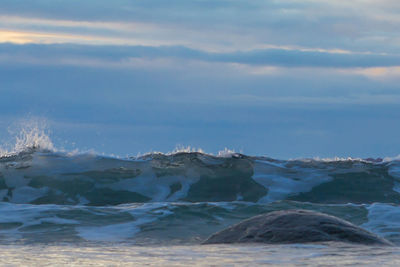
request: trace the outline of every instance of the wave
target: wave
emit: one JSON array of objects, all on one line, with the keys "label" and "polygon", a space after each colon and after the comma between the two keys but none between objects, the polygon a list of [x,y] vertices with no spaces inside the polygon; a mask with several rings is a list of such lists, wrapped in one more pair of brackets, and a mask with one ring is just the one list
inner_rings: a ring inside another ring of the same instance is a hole
[{"label": "wave", "polygon": [[4,202],[27,204],[89,205],[93,206],[116,205],[128,203],[167,202],[242,201],[258,203],[269,203],[280,200],[289,200],[306,202],[339,204],[348,203],[400,203],[400,161],[340,160],[335,161],[317,160],[280,160],[264,157],[257,157],[234,153],[228,155],[216,156],[198,152],[179,152],[171,154],[154,153],[132,158],[122,159],[90,154],[72,154],[33,148],[18,153],[0,157],[0,200]]},{"label": "wave", "polygon": [[226,149],[216,155],[208,154],[199,149],[181,148],[169,153],[154,152],[129,158],[120,158],[89,153],[69,152],[57,150],[46,132],[34,125],[20,132],[15,139],[15,145],[0,154],[0,242],[131,242],[138,244],[200,243],[209,235],[243,219],[266,212],[287,209],[307,209],[327,213],[355,223],[400,245],[400,207],[400,158],[372,159],[343,158],[321,159],[302,159],[282,160],[265,157],[247,155]]},{"label": "wave", "polygon": [[136,203],[107,207],[103,206],[97,207],[74,205],[41,205],[0,203],[0,243],[42,242],[46,243],[53,242],[59,243],[70,242],[122,242],[147,245],[152,244],[199,244],[211,234],[249,217],[260,214],[277,210],[304,209],[317,211],[333,215],[342,218],[378,234],[400,245],[400,227],[398,221],[400,210],[396,205],[377,203],[369,205],[353,204],[317,204],[292,201],[278,201],[273,203],[263,204],[244,202],[206,202],[194,203],[180,202]]}]

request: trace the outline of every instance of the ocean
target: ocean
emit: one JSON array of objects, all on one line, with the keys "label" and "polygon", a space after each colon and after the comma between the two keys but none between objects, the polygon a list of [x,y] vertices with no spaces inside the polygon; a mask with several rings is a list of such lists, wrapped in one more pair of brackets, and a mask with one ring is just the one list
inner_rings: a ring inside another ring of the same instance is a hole
[{"label": "ocean", "polygon": [[76,265],[93,266],[143,265],[156,266],[216,265],[221,266],[254,266],[262,264],[281,266],[312,265],[400,265],[400,250],[396,247],[377,247],[340,243],[296,244],[286,245],[251,244],[241,245],[201,245],[208,236],[242,220],[256,215],[279,210],[302,209],[317,211],[342,218],[391,241],[396,245],[400,244],[400,159],[302,159],[280,160],[267,157],[251,156],[227,151],[218,155],[214,155],[198,152],[151,153],[134,157],[121,158],[88,153],[58,151],[50,147],[33,146],[23,147],[18,151],[3,153],[0,159],[0,234],[1,265],[16,266]]}]

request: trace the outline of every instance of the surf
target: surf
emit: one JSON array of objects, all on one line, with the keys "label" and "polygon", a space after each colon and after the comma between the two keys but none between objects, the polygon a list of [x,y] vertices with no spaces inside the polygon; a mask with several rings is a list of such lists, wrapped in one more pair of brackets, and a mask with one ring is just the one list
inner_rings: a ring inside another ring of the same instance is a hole
[{"label": "surf", "polygon": [[183,148],[167,153],[155,152],[128,157],[109,156],[91,152],[67,151],[55,147],[47,131],[35,125],[19,132],[15,137],[14,144],[3,150],[0,159],[0,242],[101,242],[126,242],[134,244],[199,244],[211,234],[252,216],[280,210],[303,209],[326,213],[347,220],[395,243],[400,244],[400,228],[397,222],[400,215],[400,162],[398,158],[376,159],[335,158],[331,159],[296,159],[284,160],[238,153],[227,149],[215,155],[207,153],[200,149]]}]

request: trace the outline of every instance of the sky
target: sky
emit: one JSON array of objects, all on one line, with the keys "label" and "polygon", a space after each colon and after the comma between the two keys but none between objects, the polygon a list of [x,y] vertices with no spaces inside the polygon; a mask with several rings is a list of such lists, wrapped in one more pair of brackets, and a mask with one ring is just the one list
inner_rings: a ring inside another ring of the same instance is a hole
[{"label": "sky", "polygon": [[400,153],[400,2],[396,0],[280,0],[261,1],[229,0],[135,0],[68,0],[2,0],[0,10],[0,136],[2,141],[10,137],[9,129],[18,122],[33,118],[47,121],[55,147],[70,149],[91,150],[101,153],[125,156],[156,151],[168,152],[179,146],[191,146],[212,153],[227,148],[250,155],[261,155],[284,159],[310,157],[393,157]]}]

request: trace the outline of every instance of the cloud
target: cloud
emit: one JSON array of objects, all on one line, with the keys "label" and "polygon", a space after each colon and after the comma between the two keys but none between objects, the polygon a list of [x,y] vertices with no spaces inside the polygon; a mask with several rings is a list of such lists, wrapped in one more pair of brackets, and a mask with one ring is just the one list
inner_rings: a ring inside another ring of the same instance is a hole
[{"label": "cloud", "polygon": [[343,70],[341,71],[345,74],[352,75],[356,74],[358,75],[362,75],[375,80],[382,81],[391,79],[392,80],[400,80],[400,66],[394,66],[392,67],[379,67],[361,68],[357,68],[350,70]]},{"label": "cloud", "polygon": [[342,53],[319,51],[280,49],[267,49],[247,51],[240,51],[225,53],[210,52],[178,46],[94,46],[65,44],[55,45],[24,45],[0,44],[0,56],[4,61],[8,59],[10,62],[18,60],[22,62],[25,58],[27,62],[34,62],[35,57],[38,63],[52,62],[55,64],[67,64],[75,59],[84,62],[91,62],[95,64],[96,61],[102,64],[108,62],[111,67],[119,64],[127,66],[131,63],[139,62],[139,59],[177,59],[183,61],[198,61],[214,63],[225,63],[252,66],[271,70],[271,67],[286,67],[307,68],[311,67],[320,68],[370,68],[398,67],[400,64],[400,56],[394,55],[376,54],[354,53],[348,52]]},{"label": "cloud", "polygon": [[398,154],[400,129],[398,122],[400,95],[398,88],[400,73],[400,3],[394,0],[365,0],[343,1],[321,0],[284,0],[276,1],[254,0],[145,0],[68,0],[2,0],[0,12],[0,101],[1,121],[30,113],[47,117],[57,122],[64,138],[77,140],[81,147],[97,148],[114,153],[129,153],[154,149],[168,151],[178,143],[197,146],[213,151],[228,146],[236,149],[245,148],[247,153],[277,155],[285,157],[308,155],[314,156]]},{"label": "cloud", "polygon": [[[394,96],[399,94],[397,88],[398,83],[383,75],[381,79],[372,79],[362,72],[369,68],[330,67],[300,65],[268,65],[232,62],[225,59],[217,61],[217,55],[182,47],[148,47],[57,45],[24,45],[2,44],[0,48],[0,76],[0,90],[5,97],[2,100],[3,109],[15,110],[15,102],[35,110],[59,110],[59,114],[63,114],[67,109],[69,116],[79,117],[79,110],[87,109],[97,111],[102,107],[131,110],[138,106],[170,105],[177,106],[187,103],[210,106],[223,104],[236,106],[243,110],[252,106],[276,105],[289,106],[296,104],[309,105],[328,104],[332,105],[371,104],[392,104],[399,99]],[[347,57],[352,54],[339,54]],[[376,67],[383,69],[393,67]]]},{"label": "cloud", "polygon": [[[230,1],[223,0],[215,1],[191,1],[175,0],[166,2],[161,0],[138,1],[117,0],[112,2],[103,0],[89,0],[84,2],[75,0],[67,1],[59,1],[39,0],[34,2],[26,1],[3,0],[0,12],[0,28],[10,31],[42,34],[87,36],[99,44],[162,45],[180,45],[203,50],[225,52],[236,50],[253,50],[264,45],[279,46],[293,46],[331,50],[348,50],[361,52],[388,53],[399,53],[399,5],[390,0],[344,1],[313,0],[251,1],[236,0]],[[77,38],[69,41],[75,43],[83,43]],[[58,42],[54,38],[44,43]]]}]

